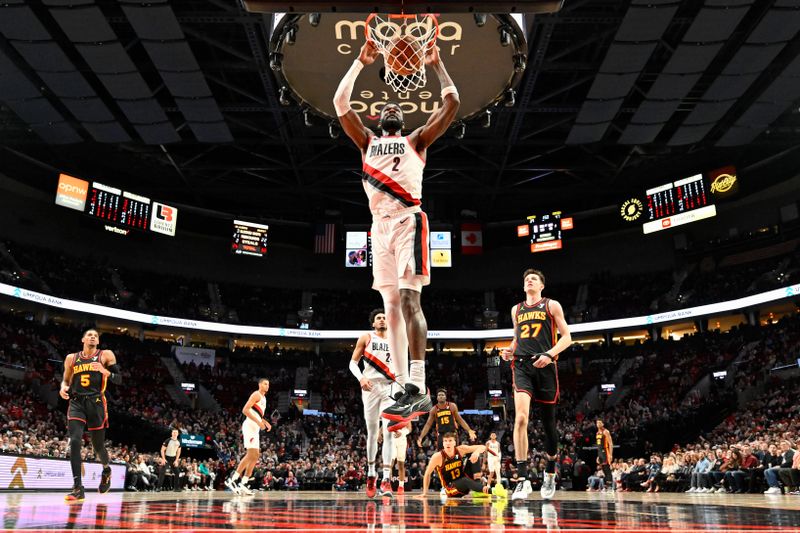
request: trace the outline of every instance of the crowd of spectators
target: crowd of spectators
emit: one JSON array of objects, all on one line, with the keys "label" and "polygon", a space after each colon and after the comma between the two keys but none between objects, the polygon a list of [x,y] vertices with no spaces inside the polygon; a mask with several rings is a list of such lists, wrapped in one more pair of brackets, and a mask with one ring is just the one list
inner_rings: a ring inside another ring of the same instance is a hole
[{"label": "crowd of spectators", "polygon": [[[616,460],[615,487],[632,490],[688,490],[694,480],[696,489],[764,491],[768,480],[773,488],[794,487],[793,458],[782,457],[783,470],[763,476],[747,457],[747,445],[755,458],[771,444],[795,449],[798,435],[797,381],[774,382],[764,368],[783,361],[800,347],[800,317],[790,317],[765,327],[741,327],[724,334],[711,331],[673,340],[594,348],[570,354],[584,360],[580,365],[566,357],[562,363],[561,402],[557,417],[560,436],[560,470],[563,486],[583,487],[594,470],[584,448],[591,447],[595,418],[602,417],[618,442],[642,445],[652,459]],[[129,442],[110,443],[111,458],[127,463],[131,471],[127,485],[138,490],[208,490],[219,487],[241,455],[241,407],[261,374],[271,378],[270,407],[293,387],[296,368],[306,366],[310,369],[308,388],[319,397],[321,416],[303,416],[293,408],[279,414],[273,411],[274,430],[263,437],[260,461],[253,480],[253,488],[268,490],[323,488],[358,490],[364,482],[366,438],[358,389],[346,368],[349,350],[315,353],[278,347],[219,349],[215,367],[180,365],[186,377],[206,385],[224,407],[217,413],[178,404],[165,390],[173,381],[160,359],[170,355],[171,343],[142,340],[120,333],[105,333],[100,342],[117,353],[124,372],[124,385],[108,391],[112,423],[124,417],[144,420],[161,432],[173,427],[185,433],[210,435],[214,449],[200,456],[186,452],[176,478],[166,475],[157,448],[142,449]],[[63,411],[43,400],[36,384],[44,383],[56,388],[63,354],[73,351],[82,331],[78,326],[50,323],[42,324],[8,314],[0,326],[0,363],[24,369],[24,380],[0,379],[0,448],[7,453],[64,457],[68,452]],[[676,446],[664,455],[650,440],[658,430],[679,439],[674,429],[708,405],[735,405],[726,389],[701,397],[688,392],[711,368],[723,368],[744,350],[745,355],[736,375],[749,371],[755,356],[763,365],[757,379],[732,382],[750,387],[767,387],[767,393],[741,411],[734,411],[715,429],[690,445]],[[448,388],[448,396],[464,410],[478,406],[488,386],[486,368],[493,358],[491,353],[479,352],[456,357],[448,353],[429,356],[428,385]],[[622,403],[592,410],[580,401],[591,387],[608,378],[621,359],[634,360],[622,380],[628,394]],[[504,477],[513,481],[512,400],[505,420],[483,415],[464,416],[483,442],[491,431],[498,433],[504,456]],[[418,447],[415,441],[422,424],[415,424],[409,438],[408,464],[409,490],[414,488],[436,443],[431,436]],[[538,476],[542,470],[542,432],[534,410],[531,417],[531,471]],[[695,466],[712,450],[711,470]],[[84,452],[87,458],[94,456],[87,440]],[[508,368],[505,364],[500,371],[508,384]],[[609,360],[606,364],[592,364],[594,360]],[[714,471],[713,462],[722,461]]]}]

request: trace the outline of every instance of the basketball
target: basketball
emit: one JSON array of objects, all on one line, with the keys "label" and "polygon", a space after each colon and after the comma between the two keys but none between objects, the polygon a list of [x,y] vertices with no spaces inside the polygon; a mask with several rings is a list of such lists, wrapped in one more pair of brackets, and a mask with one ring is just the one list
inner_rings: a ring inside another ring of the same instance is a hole
[{"label": "basketball", "polygon": [[398,75],[407,76],[421,69],[423,58],[419,44],[412,37],[404,36],[395,39],[392,43],[389,49],[386,63],[389,69]]}]

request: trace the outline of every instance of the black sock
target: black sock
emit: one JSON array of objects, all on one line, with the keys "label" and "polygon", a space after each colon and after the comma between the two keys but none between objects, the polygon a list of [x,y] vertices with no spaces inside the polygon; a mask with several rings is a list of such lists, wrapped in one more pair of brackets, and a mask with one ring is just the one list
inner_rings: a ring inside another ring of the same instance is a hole
[{"label": "black sock", "polygon": [[83,425],[80,421],[74,420],[69,420],[70,449],[70,462],[74,483],[74,487],[78,487],[82,485],[81,470],[81,461],[82,463],[81,453],[83,430]]},{"label": "black sock", "polygon": [[518,471],[519,478],[524,479],[528,478],[527,465],[527,461],[522,460],[524,461],[517,461],[516,463]]},{"label": "black sock", "polygon": [[555,473],[555,468],[556,462],[554,461],[556,460],[548,459],[546,466],[545,472],[548,473]]}]

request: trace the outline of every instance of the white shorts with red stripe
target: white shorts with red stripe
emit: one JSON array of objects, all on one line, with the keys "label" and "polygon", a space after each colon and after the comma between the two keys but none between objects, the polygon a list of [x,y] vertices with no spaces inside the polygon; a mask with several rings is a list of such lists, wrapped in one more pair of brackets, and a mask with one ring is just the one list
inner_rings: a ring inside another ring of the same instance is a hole
[{"label": "white shorts with red stripe", "polygon": [[244,449],[260,449],[260,427],[254,422],[248,418],[243,423],[242,430],[244,445]]},{"label": "white shorts with red stripe", "polygon": [[430,284],[430,233],[427,215],[416,206],[393,214],[373,219],[371,233],[373,253],[373,289],[380,290],[388,288],[407,289],[421,291],[422,287]]},{"label": "white shorts with red stripe", "polygon": [[373,386],[371,391],[366,391],[362,390],[362,399],[364,410],[364,417],[368,425],[372,424],[376,424],[382,421],[388,424],[387,419],[381,419],[381,414],[384,409],[394,404],[394,400],[390,398],[391,390],[391,382],[387,380],[370,380]]}]

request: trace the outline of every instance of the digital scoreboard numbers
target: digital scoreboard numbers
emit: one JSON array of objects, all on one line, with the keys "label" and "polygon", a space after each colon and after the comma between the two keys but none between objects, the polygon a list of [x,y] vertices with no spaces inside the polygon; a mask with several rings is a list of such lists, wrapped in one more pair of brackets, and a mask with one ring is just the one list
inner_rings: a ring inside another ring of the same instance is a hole
[{"label": "digital scoreboard numbers", "polygon": [[647,234],[711,217],[716,216],[716,210],[701,173],[693,176],[660,186],[646,191],[645,211],[648,221],[643,224],[643,232]]},{"label": "digital scoreboard numbers", "polygon": [[95,217],[112,222],[116,222],[119,216],[120,202],[122,190],[102,184],[97,182],[93,182],[90,188],[86,206],[86,214]]},{"label": "digital scoreboard numbers", "polygon": [[151,202],[149,198],[141,196],[96,182],[93,182],[89,190],[86,205],[86,214],[118,225],[124,228],[146,231],[150,228]]},{"label": "digital scoreboard numbers", "polygon": [[530,247],[531,253],[535,253],[560,249],[562,248],[562,237],[561,212],[557,211],[549,214],[528,216],[530,240]]},{"label": "digital scoreboard numbers", "polygon": [[235,220],[233,222],[234,227],[231,248],[232,253],[239,255],[247,255],[259,257],[263,257],[267,252],[267,239],[269,226],[245,221]]}]

